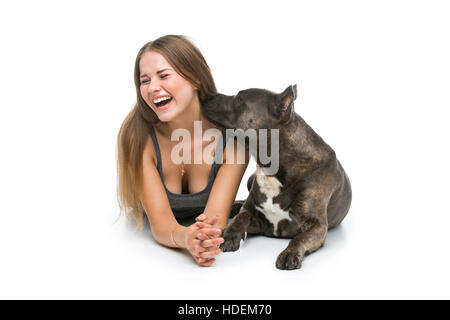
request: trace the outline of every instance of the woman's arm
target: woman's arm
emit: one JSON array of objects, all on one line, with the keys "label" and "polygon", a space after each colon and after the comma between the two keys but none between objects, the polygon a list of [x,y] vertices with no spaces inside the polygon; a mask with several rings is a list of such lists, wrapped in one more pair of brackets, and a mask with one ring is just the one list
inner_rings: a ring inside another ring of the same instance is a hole
[{"label": "woman's arm", "polygon": [[165,246],[179,248],[186,248],[184,236],[185,228],[177,222],[170,207],[169,202],[160,177],[156,167],[155,153],[153,143],[149,137],[143,152],[143,157],[142,161],[143,167],[143,193],[141,198],[142,204],[149,220],[152,233],[156,241]]},{"label": "woman's arm", "polygon": [[[153,236],[157,242],[167,247],[180,248],[186,248],[200,266],[210,266],[214,261],[212,257],[221,252],[218,250],[206,250],[201,247],[199,239],[196,238],[200,228],[194,224],[188,227],[184,227],[177,222],[170,207],[167,195],[156,167],[156,159],[153,142],[149,139],[143,153],[143,193],[141,198],[142,204],[149,220]],[[209,237],[218,237],[221,231],[210,226],[202,229],[202,234],[206,234]]]},{"label": "woman's arm", "polygon": [[[230,139],[227,143],[224,152],[224,162],[219,169],[216,177],[205,209],[204,214],[210,219],[216,215],[218,216],[218,220],[215,226],[223,230],[227,225],[231,209],[233,204],[241,181],[250,159],[249,153],[245,149],[243,146],[237,143],[236,139]],[[227,159],[227,149],[234,148],[234,158]],[[241,157],[245,154],[245,163],[241,164],[238,163],[238,152]]]}]

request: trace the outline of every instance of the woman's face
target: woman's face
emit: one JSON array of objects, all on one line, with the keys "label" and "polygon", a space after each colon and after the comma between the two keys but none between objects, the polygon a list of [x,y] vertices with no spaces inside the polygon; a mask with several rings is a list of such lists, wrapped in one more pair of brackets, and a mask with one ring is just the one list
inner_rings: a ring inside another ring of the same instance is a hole
[{"label": "woman's face", "polygon": [[144,100],[153,110],[162,122],[170,121],[177,117],[190,107],[196,102],[198,102],[198,97],[196,88],[188,81],[178,74],[161,54],[153,51],[150,51],[143,54],[140,60],[139,66],[140,70],[140,93]]}]

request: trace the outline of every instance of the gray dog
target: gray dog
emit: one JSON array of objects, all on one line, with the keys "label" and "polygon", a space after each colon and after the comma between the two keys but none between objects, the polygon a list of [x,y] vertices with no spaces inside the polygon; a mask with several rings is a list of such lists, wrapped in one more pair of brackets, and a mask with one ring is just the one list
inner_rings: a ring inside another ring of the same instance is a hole
[{"label": "gray dog", "polygon": [[245,234],[261,234],[273,237],[292,238],[286,249],[279,254],[276,263],[277,269],[299,269],[305,255],[318,249],[324,244],[328,229],[335,227],[343,220],[349,209],[352,195],[349,179],[331,147],[323,141],[301,117],[294,112],[294,101],[297,95],[297,89],[295,85],[289,87],[279,95],[264,89],[251,89],[240,91],[236,96],[227,96],[219,94],[204,101],[202,108],[204,115],[214,123],[224,128],[248,130],[279,129],[279,170],[274,174],[267,174],[267,165],[260,161],[259,156],[250,150],[257,163],[257,168],[248,198],[238,213],[223,232],[224,243],[220,246],[224,252],[239,250],[240,240],[245,238]]}]

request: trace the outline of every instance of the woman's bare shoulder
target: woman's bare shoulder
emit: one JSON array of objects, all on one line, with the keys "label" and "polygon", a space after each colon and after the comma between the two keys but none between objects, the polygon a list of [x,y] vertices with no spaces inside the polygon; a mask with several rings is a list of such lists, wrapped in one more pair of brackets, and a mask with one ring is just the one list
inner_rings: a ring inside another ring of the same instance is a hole
[{"label": "woman's bare shoulder", "polygon": [[143,152],[143,160],[145,163],[149,163],[149,161],[156,166],[157,164],[156,148],[150,135],[148,135],[147,139]]}]

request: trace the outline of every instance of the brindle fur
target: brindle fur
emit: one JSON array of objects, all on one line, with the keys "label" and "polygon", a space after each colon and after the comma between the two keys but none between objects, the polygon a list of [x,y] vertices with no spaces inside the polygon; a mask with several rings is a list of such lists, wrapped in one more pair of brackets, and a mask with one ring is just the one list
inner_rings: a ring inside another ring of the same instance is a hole
[{"label": "brindle fur", "polygon": [[[240,240],[244,238],[246,233],[253,234],[261,234],[272,237],[292,238],[286,249],[277,258],[276,267],[280,269],[299,269],[305,255],[319,249],[324,243],[328,230],[338,225],[344,218],[349,210],[352,194],[349,180],[335,153],[294,110],[293,102],[296,97],[297,90],[295,85],[287,88],[281,95],[263,89],[250,89],[242,91],[234,96],[216,95],[203,103],[203,112],[208,119],[224,128],[237,129],[279,129],[279,170],[274,176],[282,185],[279,194],[273,198],[273,203],[278,204],[282,210],[288,211],[291,221],[285,219],[278,222],[277,233],[274,235],[274,226],[256,207],[265,202],[267,198],[260,188],[253,175],[249,181],[250,193],[239,214],[235,216],[224,232],[224,243],[220,246],[224,252],[239,250]],[[253,154],[259,167],[264,168],[258,158],[258,154]]]}]

